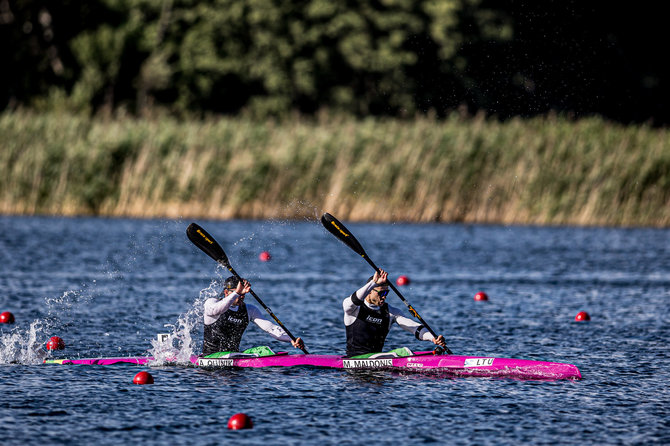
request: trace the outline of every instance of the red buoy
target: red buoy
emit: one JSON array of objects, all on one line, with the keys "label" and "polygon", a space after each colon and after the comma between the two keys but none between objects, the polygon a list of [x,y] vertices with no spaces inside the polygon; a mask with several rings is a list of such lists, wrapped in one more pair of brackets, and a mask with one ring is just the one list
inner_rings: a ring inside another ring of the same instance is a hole
[{"label": "red buoy", "polygon": [[46,344],[46,349],[49,350],[62,350],[65,348],[65,344],[62,338],[61,338],[57,336],[52,336]]},{"label": "red buoy", "polygon": [[583,311],[580,311],[575,317],[575,321],[590,321],[590,317],[588,313]]},{"label": "red buoy", "polygon": [[133,380],[134,385],[135,384],[141,385],[148,384],[153,384],[154,380],[153,376],[149,373],[145,371],[141,371],[136,374]]},{"label": "red buoy", "polygon": [[410,280],[407,276],[403,275],[402,275],[397,278],[396,283],[398,286],[402,286],[409,285],[410,281]]},{"label": "red buoy", "polygon": [[0,323],[11,324],[13,324],[15,321],[14,315],[10,312],[9,311],[5,311],[0,314]]},{"label": "red buoy", "polygon": [[228,421],[228,426],[227,424],[228,429],[236,430],[241,429],[249,429],[253,427],[252,419],[247,415],[243,413],[237,413],[230,417]]},{"label": "red buoy", "polygon": [[484,292],[480,292],[482,291],[475,293],[474,300],[477,301],[488,301],[488,295]]},{"label": "red buoy", "polygon": [[259,260],[265,262],[271,260],[271,256],[269,252],[268,251],[264,251],[259,254]]}]

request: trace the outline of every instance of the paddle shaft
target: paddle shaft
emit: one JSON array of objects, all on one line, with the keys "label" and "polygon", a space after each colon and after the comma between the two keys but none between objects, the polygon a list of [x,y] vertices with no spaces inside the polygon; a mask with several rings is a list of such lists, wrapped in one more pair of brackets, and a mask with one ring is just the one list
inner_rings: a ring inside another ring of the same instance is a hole
[{"label": "paddle shaft", "polygon": [[[296,339],[292,334],[277,317],[273,312],[256,294],[251,288],[249,292],[274,320],[286,333],[291,339],[291,340],[295,341]],[[223,266],[227,268],[231,274],[233,274],[241,283],[242,279],[238,273],[234,270],[230,264],[225,264],[220,262]],[[309,354],[305,347],[302,349],[305,354]]]},{"label": "paddle shaft", "polygon": [[[409,312],[422,323],[422,324],[429,332],[433,336],[436,340],[438,336],[432,329],[418,313],[411,304],[407,301],[399,290],[389,281],[388,282],[389,286],[396,294],[407,307]],[[377,273],[381,271],[369,257],[365,253],[362,257],[367,261],[369,265],[373,267]],[[452,354],[451,350],[445,346],[444,349],[448,354]],[[438,348],[442,348],[439,345]]]},{"label": "paddle shaft", "polygon": [[[424,326],[431,334],[435,338],[439,337],[438,336],[413,307],[404,297],[398,289],[389,281],[388,282],[389,286],[403,302],[407,307],[410,313],[420,321]],[[377,272],[381,271],[367,255],[365,255],[364,258]]]}]

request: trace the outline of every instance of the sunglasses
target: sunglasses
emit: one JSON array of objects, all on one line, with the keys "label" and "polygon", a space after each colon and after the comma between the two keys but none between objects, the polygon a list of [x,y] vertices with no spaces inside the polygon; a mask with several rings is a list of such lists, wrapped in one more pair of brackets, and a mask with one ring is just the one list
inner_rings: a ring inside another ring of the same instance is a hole
[{"label": "sunglasses", "polygon": [[389,289],[380,291],[375,289],[374,291],[381,297],[386,297],[389,293]]}]

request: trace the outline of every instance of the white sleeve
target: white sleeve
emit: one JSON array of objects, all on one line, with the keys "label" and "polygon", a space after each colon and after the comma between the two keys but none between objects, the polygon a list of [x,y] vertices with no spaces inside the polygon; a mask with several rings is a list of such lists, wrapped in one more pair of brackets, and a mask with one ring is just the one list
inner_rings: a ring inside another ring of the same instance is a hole
[{"label": "white sleeve", "polygon": [[403,315],[400,309],[393,307],[389,305],[389,313],[393,322],[394,320],[400,327],[414,335],[419,339],[427,341],[432,341],[434,338],[426,328],[421,324]]},{"label": "white sleeve", "polygon": [[276,325],[263,317],[261,310],[250,304],[246,304],[249,320],[253,322],[261,329],[272,336],[274,338],[280,341],[287,342],[291,342],[291,338],[286,333],[280,326]]},{"label": "white sleeve", "polygon": [[230,307],[234,301],[239,295],[233,291],[232,293],[222,299],[210,298],[205,301],[204,306],[204,321],[205,325],[210,325],[216,321],[220,315],[226,312]]},{"label": "white sleeve", "polygon": [[353,294],[345,299],[343,300],[344,318],[345,326],[349,326],[355,321],[360,310],[360,306],[364,304],[364,299],[376,285],[374,281],[371,280]]},{"label": "white sleeve", "polygon": [[371,291],[376,285],[377,284],[373,281],[375,280],[370,280],[370,281],[358,290],[357,290],[355,294],[358,299],[358,300],[363,301],[365,298]]}]

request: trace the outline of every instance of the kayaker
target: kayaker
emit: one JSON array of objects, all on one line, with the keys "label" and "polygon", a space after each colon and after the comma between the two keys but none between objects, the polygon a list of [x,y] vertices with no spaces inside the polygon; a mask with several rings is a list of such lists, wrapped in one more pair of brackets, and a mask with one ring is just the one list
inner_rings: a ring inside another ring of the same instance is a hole
[{"label": "kayaker", "polygon": [[225,279],[223,292],[218,296],[207,299],[204,304],[204,336],[203,355],[224,351],[238,352],[242,336],[250,321],[279,341],[289,342],[296,348],[304,349],[304,344],[301,338],[292,341],[282,328],[264,318],[260,309],[253,305],[244,303],[244,296],[252,289],[248,281],[244,279],[240,282],[234,275]]},{"label": "kayaker", "polygon": [[388,305],[385,301],[389,292],[388,275],[383,269],[371,276],[365,285],[343,301],[344,321],[346,329],[347,347],[347,356],[354,356],[372,353],[382,352],[387,335],[393,322],[397,323],[400,327],[413,334],[420,340],[430,341],[442,347],[446,347],[446,342],[441,334],[435,339],[424,326],[404,316],[398,308]]}]

